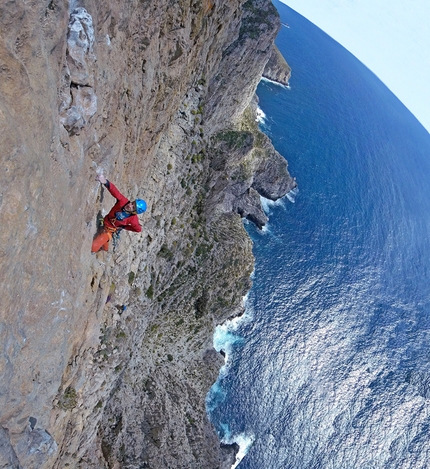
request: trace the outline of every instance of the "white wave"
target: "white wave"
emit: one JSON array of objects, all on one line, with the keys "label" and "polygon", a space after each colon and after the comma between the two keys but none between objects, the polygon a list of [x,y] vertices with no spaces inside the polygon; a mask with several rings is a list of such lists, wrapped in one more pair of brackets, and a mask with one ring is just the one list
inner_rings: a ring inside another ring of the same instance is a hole
[{"label": "white wave", "polygon": [[[258,230],[258,233],[262,233],[264,234],[270,232],[270,230],[268,226],[268,224],[267,224],[262,227],[262,228]],[[243,224],[246,225],[254,226],[255,228],[255,224],[251,221],[245,218],[243,220]],[[265,211],[264,208],[263,210]]]},{"label": "white wave", "polygon": [[[222,351],[225,357],[225,362],[227,366],[229,354],[230,355],[234,344],[243,343],[243,337],[235,333],[238,329],[240,325],[245,324],[253,318],[252,311],[249,307],[246,307],[248,296],[248,294],[243,297],[243,305],[245,308],[245,312],[243,315],[235,317],[224,322],[223,324],[216,326],[213,338],[213,347],[218,352]],[[220,371],[220,375],[227,373],[223,366]]]},{"label": "white wave", "polygon": [[263,210],[269,217],[272,213],[275,207],[280,207],[284,209],[286,208],[285,203],[285,199],[288,199],[291,203],[295,203],[295,200],[299,192],[297,185],[295,188],[290,191],[283,197],[274,201],[270,199],[260,196],[260,200]]},{"label": "white wave", "polygon": [[265,124],[266,120],[266,115],[263,110],[259,107],[257,107],[256,116],[256,121],[260,123],[261,124]]},{"label": "white wave", "polygon": [[239,447],[238,454],[237,452],[235,461],[231,467],[231,469],[235,469],[246,455],[253,444],[255,440],[255,435],[251,434],[243,433],[233,436],[232,435],[228,424],[220,423],[220,433],[222,436],[222,443],[229,445],[236,443]]},{"label": "white wave", "polygon": [[[242,299],[245,310],[244,314],[226,321],[223,324],[216,326],[213,338],[213,345],[215,350],[220,353],[222,350],[224,357],[224,364],[220,369],[217,381],[211,387],[206,397],[206,409],[209,414],[217,408],[221,402],[225,400],[227,393],[222,387],[222,381],[229,371],[229,358],[234,344],[242,343],[245,339],[236,332],[241,324],[245,323],[252,320],[253,312],[247,305],[248,297],[248,293]],[[224,438],[229,439],[230,433],[228,427],[224,424],[220,424]]]},{"label": "white wave", "polygon": [[272,212],[274,207],[281,207],[285,208],[285,206],[282,198],[279,199],[275,201],[266,198],[262,196],[260,196],[260,201],[263,209],[265,213],[269,216]]},{"label": "white wave", "polygon": [[[242,304],[245,308],[246,307],[249,297],[249,292],[245,294],[242,298]],[[253,274],[254,274],[255,270],[254,268],[251,274],[251,278]]]},{"label": "white wave", "polygon": [[263,77],[262,76],[261,81],[265,81],[271,83],[272,83],[279,86],[289,90],[291,88],[289,84],[287,85],[282,84],[273,80],[269,79],[265,77]]},{"label": "white wave", "polygon": [[261,232],[264,234],[271,233],[268,222],[267,224],[262,227],[260,231]]},{"label": "white wave", "polygon": [[217,352],[224,352],[226,364],[228,362],[228,358],[231,353],[232,347],[234,344],[239,343],[244,339],[237,335],[233,334],[231,330],[229,330],[228,325],[224,324],[216,327],[213,339],[213,343],[214,347]]},{"label": "white wave", "polygon": [[231,467],[231,469],[235,469],[246,455],[254,442],[255,436],[251,434],[251,435],[245,433],[229,438],[228,444],[236,443],[239,447],[239,450],[236,456],[236,459],[234,463]]},{"label": "white wave", "polygon": [[[219,404],[225,400],[227,393],[222,387],[220,383],[219,378],[211,387],[205,399],[206,403],[206,409],[208,413],[214,411],[219,405]],[[226,367],[222,367],[220,371],[220,378],[222,374],[221,371]]]},{"label": "white wave", "polygon": [[285,196],[290,202],[295,203],[295,198],[296,198],[299,191],[298,187],[296,187],[286,194],[286,196]]},{"label": "white wave", "polygon": [[222,440],[223,443],[229,444],[231,443],[225,443],[231,441],[231,432],[228,424],[222,423],[220,424],[221,432],[219,432],[223,435]]},{"label": "white wave", "polygon": [[[245,324],[253,320],[254,318],[254,311],[252,307],[248,302],[249,298],[249,293],[251,292],[247,291],[249,292],[245,294],[242,299],[242,305],[245,311],[243,315],[238,318],[240,321],[237,325]],[[250,279],[254,279],[255,277],[255,270],[254,268],[250,275]]]}]

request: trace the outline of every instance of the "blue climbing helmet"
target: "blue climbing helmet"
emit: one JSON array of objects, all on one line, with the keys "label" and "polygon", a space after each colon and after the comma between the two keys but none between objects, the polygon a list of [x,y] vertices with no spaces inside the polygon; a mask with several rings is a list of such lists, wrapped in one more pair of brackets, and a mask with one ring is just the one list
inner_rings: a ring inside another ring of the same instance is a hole
[{"label": "blue climbing helmet", "polygon": [[146,202],[142,199],[136,199],[135,203],[136,205],[136,213],[139,214],[146,212],[147,206]]}]

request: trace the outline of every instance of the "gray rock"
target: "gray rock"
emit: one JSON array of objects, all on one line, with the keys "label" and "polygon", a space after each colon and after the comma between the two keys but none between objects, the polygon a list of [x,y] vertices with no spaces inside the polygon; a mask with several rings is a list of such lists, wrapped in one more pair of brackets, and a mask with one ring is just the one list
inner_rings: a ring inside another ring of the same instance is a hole
[{"label": "gray rock", "polygon": [[70,78],[72,82],[77,85],[92,85],[92,69],[94,57],[93,58],[94,31],[92,18],[85,8],[77,8],[71,13],[68,27],[67,46],[67,62],[70,72]]},{"label": "gray rock", "polygon": [[287,168],[287,163],[284,157],[279,154],[268,141],[269,146],[268,151],[268,157],[262,160],[254,175],[252,186],[261,196],[271,200],[276,200],[284,196],[297,186],[296,181],[290,177]]},{"label": "gray rock", "polygon": [[272,47],[272,52],[269,59],[264,69],[263,76],[264,77],[271,80],[283,85],[288,86],[291,75],[291,69],[290,67],[276,45],[274,43]]},{"label": "gray rock", "polygon": [[72,99],[72,105],[61,114],[60,121],[62,125],[66,128],[70,135],[77,135],[88,122],[91,117],[97,112],[97,97],[92,87],[85,86],[71,87]]},{"label": "gray rock", "polygon": [[42,464],[45,455],[49,456],[57,451],[57,444],[50,434],[44,429],[37,427],[33,429],[29,428],[27,434],[28,440],[27,451],[29,455],[40,455],[41,463]]},{"label": "gray rock", "polygon": [[239,445],[235,443],[231,444],[221,444],[221,453],[222,457],[221,462],[221,469],[231,469],[236,460],[236,456],[238,453],[240,449]]},{"label": "gray rock", "polygon": [[8,431],[4,428],[0,426],[0,469],[23,469],[19,462],[18,458],[11,444]]},{"label": "gray rock", "polygon": [[95,38],[92,17],[84,8],[80,7],[73,10],[70,16],[68,27],[65,74],[63,78],[63,85],[60,93],[61,97],[60,112],[60,122],[71,136],[78,135],[83,128],[87,125],[89,120],[97,111],[97,97],[93,88],[94,84],[93,71],[96,57],[93,52],[93,46]]},{"label": "gray rock", "polygon": [[260,200],[260,196],[257,191],[252,188],[249,188],[248,191],[243,194],[235,200],[234,207],[241,217],[245,218],[252,222],[260,229],[264,227],[268,221],[268,218],[262,208]]},{"label": "gray rock", "polygon": [[296,186],[296,181],[289,175],[286,160],[274,148],[269,138],[260,131],[256,122],[256,111],[257,103],[255,99],[244,114],[241,121],[235,127],[217,134],[212,140],[212,147],[209,153],[210,161],[210,167],[213,171],[211,177],[211,186],[212,190],[209,196],[209,204],[211,212],[220,211],[224,213],[234,212],[256,224],[260,229],[267,223],[268,219],[262,207],[260,196],[273,200],[276,200],[284,196]]},{"label": "gray rock", "polygon": [[29,424],[23,433],[10,435],[8,431],[0,426],[0,468],[9,469],[20,469],[34,467],[42,467],[51,460],[51,458],[56,452],[58,448],[56,443],[50,434],[45,430],[39,427],[33,428],[36,423],[36,419],[31,416]]},{"label": "gray rock", "polygon": [[[252,245],[239,214],[254,220],[260,226],[265,223],[259,194],[277,198],[290,186],[277,173],[291,180],[258,129],[250,103],[270,53],[280,21],[270,0],[135,1],[87,0],[87,11],[69,12],[68,2],[32,2],[32,9],[17,1],[0,10],[0,20],[5,47],[0,47],[2,69],[0,115],[1,162],[0,183],[3,200],[0,209],[0,275],[3,281],[0,317],[0,431],[1,465],[31,469],[85,469],[150,467],[160,469],[208,469],[228,467],[234,457],[234,448],[223,448],[206,413],[205,398],[222,365],[222,357],[213,351],[212,336],[216,325],[243,312],[242,298],[250,289],[253,266]],[[141,217],[142,233],[123,233],[116,251],[90,256],[91,242],[96,231],[97,215],[110,209],[114,200],[93,178],[101,168],[127,197],[145,197],[149,208]],[[120,305],[128,307],[118,315]]]}]

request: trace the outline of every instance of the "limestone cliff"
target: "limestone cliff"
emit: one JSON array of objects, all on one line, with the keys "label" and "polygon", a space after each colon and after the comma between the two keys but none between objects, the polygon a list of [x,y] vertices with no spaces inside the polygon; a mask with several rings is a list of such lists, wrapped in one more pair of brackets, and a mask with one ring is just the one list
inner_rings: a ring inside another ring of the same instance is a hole
[{"label": "limestone cliff", "polygon": [[274,44],[272,48],[272,52],[263,72],[263,76],[275,82],[283,85],[288,86],[291,75],[291,69],[279,50],[275,44]]},{"label": "limestone cliff", "polygon": [[[249,288],[253,261],[250,242],[240,219],[244,215],[261,226],[266,220],[257,195],[278,199],[295,185],[287,171],[285,162],[256,127],[251,100],[269,57],[280,20],[269,0],[150,0],[26,1],[11,0],[0,5],[0,129],[2,170],[0,174],[0,270],[2,301],[0,317],[0,468],[219,468],[230,467],[234,449],[221,446],[205,414],[204,398],[223,360],[211,349],[214,326],[241,311],[241,298]],[[147,200],[149,209],[141,218],[142,234],[124,232],[115,251],[90,255],[90,247],[100,213],[106,213],[114,201],[94,179],[101,170],[130,198],[139,196]]]}]

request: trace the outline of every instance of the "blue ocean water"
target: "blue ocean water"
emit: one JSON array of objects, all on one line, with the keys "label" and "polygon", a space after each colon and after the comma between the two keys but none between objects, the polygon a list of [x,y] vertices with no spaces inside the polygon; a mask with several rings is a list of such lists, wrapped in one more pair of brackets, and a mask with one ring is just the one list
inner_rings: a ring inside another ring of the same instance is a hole
[{"label": "blue ocean water", "polygon": [[411,469],[430,468],[430,134],[368,69],[328,36],[292,10],[275,0],[283,21],[291,27],[283,27],[276,42],[293,69],[290,90],[262,80],[257,91],[265,117],[261,127],[288,161],[291,174],[296,177],[300,188],[292,203],[286,199],[276,203],[264,203],[271,216],[267,229],[261,232],[251,225],[246,225],[253,242],[256,261],[253,287],[246,300],[246,316],[216,329],[215,346],[227,352],[227,363],[207,398],[207,410],[221,437],[228,442],[239,441],[245,454],[238,469]]}]

